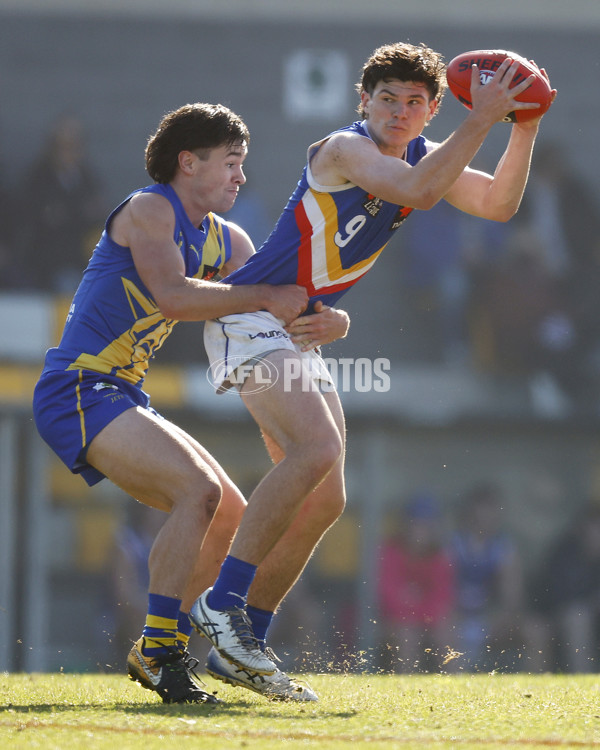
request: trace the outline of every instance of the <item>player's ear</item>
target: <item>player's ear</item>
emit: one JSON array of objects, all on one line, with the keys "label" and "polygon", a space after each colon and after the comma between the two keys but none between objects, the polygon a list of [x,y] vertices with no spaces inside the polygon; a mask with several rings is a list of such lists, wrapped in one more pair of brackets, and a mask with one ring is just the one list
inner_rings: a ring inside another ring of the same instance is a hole
[{"label": "player's ear", "polygon": [[182,172],[186,174],[191,174],[193,170],[195,155],[191,151],[185,150],[178,153],[178,160],[179,166]]},{"label": "player's ear", "polygon": [[367,91],[363,90],[360,95],[361,99],[361,110],[366,120],[368,118],[369,104],[371,100],[371,96]]},{"label": "player's ear", "polygon": [[433,98],[429,103],[429,113],[427,117],[427,122],[430,122],[431,120],[435,115],[437,111],[439,102],[436,98]]}]

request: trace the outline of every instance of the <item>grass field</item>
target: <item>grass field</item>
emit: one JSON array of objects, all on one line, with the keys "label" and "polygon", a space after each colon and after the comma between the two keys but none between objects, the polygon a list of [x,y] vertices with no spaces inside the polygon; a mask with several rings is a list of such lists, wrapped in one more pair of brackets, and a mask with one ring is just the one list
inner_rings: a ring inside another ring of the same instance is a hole
[{"label": "grass field", "polygon": [[87,749],[136,749],[199,748],[205,750],[306,748],[318,750],[413,748],[542,748],[600,748],[600,686],[597,676],[455,675],[376,676],[366,675],[314,675],[308,682],[321,694],[318,704],[272,703],[248,691],[205,680],[225,703],[218,706],[166,706],[160,699],[122,676],[57,674],[16,675],[3,673],[0,692],[0,748]]}]

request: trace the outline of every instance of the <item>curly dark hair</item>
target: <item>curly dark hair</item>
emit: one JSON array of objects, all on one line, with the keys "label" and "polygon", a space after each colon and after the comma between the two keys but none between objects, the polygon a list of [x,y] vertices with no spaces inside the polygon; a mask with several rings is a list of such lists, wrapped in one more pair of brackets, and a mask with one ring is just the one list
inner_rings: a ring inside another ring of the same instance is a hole
[{"label": "curly dark hair", "polygon": [[243,143],[248,144],[250,139],[248,128],[240,117],[221,104],[194,103],[185,105],[165,115],[160,122],[157,131],[149,138],[145,152],[146,169],[152,179],[158,183],[168,183],[174,178],[178,164],[178,156],[181,151],[205,151],[222,146]]},{"label": "curly dark hair", "polygon": [[[446,67],[441,54],[433,50],[424,44],[416,45],[400,42],[381,46],[375,50],[363,66],[361,78],[356,85],[358,93],[366,92],[372,94],[378,81],[393,79],[421,83],[425,85],[432,99],[436,99],[439,105],[447,87],[446,76]],[[364,119],[365,115],[361,103],[358,107],[358,111]]]}]

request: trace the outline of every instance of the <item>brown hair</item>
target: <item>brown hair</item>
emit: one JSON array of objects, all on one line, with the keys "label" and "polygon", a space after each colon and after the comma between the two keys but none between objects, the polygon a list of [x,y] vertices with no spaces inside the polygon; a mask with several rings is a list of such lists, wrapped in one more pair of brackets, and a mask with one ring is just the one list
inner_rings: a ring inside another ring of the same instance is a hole
[{"label": "brown hair", "polygon": [[178,156],[181,151],[208,150],[222,146],[249,142],[249,130],[240,117],[221,104],[194,103],[185,105],[178,109],[168,113],[163,117],[155,133],[149,138],[145,152],[146,169],[153,180],[159,183],[168,183],[174,178],[178,164]]},{"label": "brown hair", "polygon": [[[366,92],[372,94],[378,81],[393,79],[424,84],[428,91],[431,99],[436,99],[439,106],[447,85],[445,72],[446,68],[441,54],[422,44],[417,46],[407,43],[395,43],[381,46],[375,50],[363,66],[362,75],[356,86],[358,93]],[[358,111],[364,119],[362,103],[358,107]]]}]

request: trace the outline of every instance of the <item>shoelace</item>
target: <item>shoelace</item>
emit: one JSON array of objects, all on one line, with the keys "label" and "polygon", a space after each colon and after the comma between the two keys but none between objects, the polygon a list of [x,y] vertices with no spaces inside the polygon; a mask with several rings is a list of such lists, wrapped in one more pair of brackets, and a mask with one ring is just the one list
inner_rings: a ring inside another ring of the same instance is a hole
[{"label": "shoelace", "polygon": [[240,608],[235,607],[228,611],[231,624],[239,640],[244,647],[251,650],[255,649],[260,651],[260,645],[253,633],[251,624],[246,612]]},{"label": "shoelace", "polygon": [[269,646],[265,646],[264,650],[263,651],[268,658],[272,661],[281,663],[281,660]]},{"label": "shoelace", "polygon": [[164,658],[164,663],[170,665],[172,669],[185,674],[191,683],[195,685],[194,680],[191,679],[190,674],[194,677],[195,681],[200,685],[204,687],[208,687],[198,675],[195,670],[199,664],[199,660],[191,655],[187,649],[182,650],[155,639],[148,639],[166,649],[168,653]]},{"label": "shoelace", "polygon": [[[304,689],[310,689],[308,683],[302,680],[290,678],[287,674],[279,672],[278,674],[279,676],[283,675],[289,682],[289,683],[297,692],[301,692]],[[265,655],[272,661],[281,663],[281,659],[277,656],[271,647],[265,645],[264,651]]]},{"label": "shoelace", "polygon": [[194,678],[198,683],[204,687],[208,687],[207,686],[195,671],[199,664],[199,660],[192,656],[186,649],[183,651],[182,660],[184,665],[187,670]]},{"label": "shoelace", "polygon": [[195,675],[195,671],[194,671],[199,664],[199,660],[191,655],[191,654],[184,648],[183,655],[184,662],[190,671]]}]

